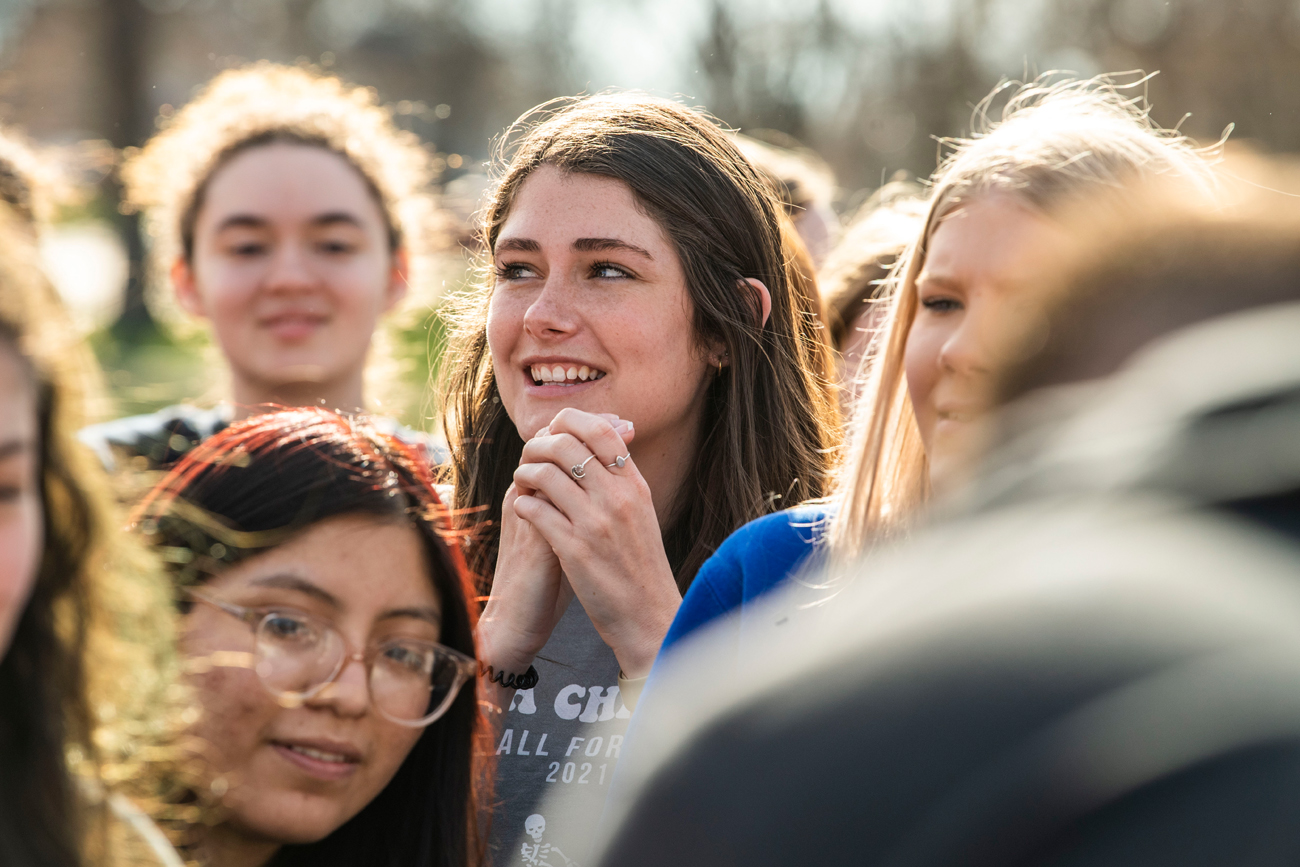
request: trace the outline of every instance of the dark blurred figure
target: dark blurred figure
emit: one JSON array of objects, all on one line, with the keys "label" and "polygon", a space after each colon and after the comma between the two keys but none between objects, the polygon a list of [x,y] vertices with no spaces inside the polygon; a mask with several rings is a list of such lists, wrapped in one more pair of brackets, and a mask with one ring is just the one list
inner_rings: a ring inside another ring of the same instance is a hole
[{"label": "dark blurred figure", "polygon": [[861,362],[887,311],[887,304],[880,303],[885,296],[886,281],[893,267],[909,244],[921,234],[928,210],[923,189],[917,184],[899,180],[891,182],[880,188],[859,209],[847,225],[839,242],[825,259],[818,276],[824,316],[828,324],[830,341],[836,353],[837,380],[841,388],[841,406],[844,417],[848,419],[859,390],[858,373]]},{"label": "dark blurred figure", "polygon": [[1300,861],[1300,389],[1300,206],[1274,193],[1212,211],[1175,208],[1177,194],[1161,189],[1145,205],[1085,210],[1077,233],[1102,225],[1104,234],[1058,256],[1059,271],[1041,275],[1055,301],[1016,324],[1018,350],[1001,373],[1002,394],[1014,399],[982,473],[947,518],[900,549],[826,579],[820,592],[839,591],[834,606],[799,605],[817,590],[806,582],[770,602],[771,636],[736,677],[733,652],[716,668],[706,663],[708,634],[676,673],[624,767],[630,797],[614,799],[602,865],[848,864],[929,865],[1281,865]]}]

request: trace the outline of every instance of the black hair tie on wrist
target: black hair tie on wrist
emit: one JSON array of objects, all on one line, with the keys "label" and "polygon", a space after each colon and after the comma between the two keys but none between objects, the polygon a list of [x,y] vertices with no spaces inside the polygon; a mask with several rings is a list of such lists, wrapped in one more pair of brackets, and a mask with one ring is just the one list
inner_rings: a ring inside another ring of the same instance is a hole
[{"label": "black hair tie on wrist", "polygon": [[523,674],[511,674],[507,675],[504,671],[494,670],[493,666],[486,664],[480,664],[480,676],[487,676],[489,682],[497,683],[505,688],[531,689],[539,682],[539,675],[534,666],[530,665]]}]

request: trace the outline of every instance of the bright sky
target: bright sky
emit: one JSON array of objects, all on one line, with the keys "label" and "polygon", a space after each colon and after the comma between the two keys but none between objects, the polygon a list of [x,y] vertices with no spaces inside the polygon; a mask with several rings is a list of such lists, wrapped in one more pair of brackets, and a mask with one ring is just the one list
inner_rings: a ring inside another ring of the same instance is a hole
[{"label": "bright sky", "polygon": [[[588,89],[595,90],[611,86],[642,89],[663,95],[699,96],[703,86],[698,74],[697,47],[708,27],[713,4],[707,0],[576,0],[573,39],[576,67],[587,76]],[[904,42],[940,44],[946,41],[953,23],[954,0],[825,0],[844,24],[858,33],[880,34],[888,29]],[[1046,0],[993,0],[988,4],[991,24],[976,50],[993,73],[1019,74],[1034,41],[1038,12]],[[535,38],[541,18],[554,12],[549,0],[475,0],[471,12],[483,32],[506,48],[513,41]],[[808,22],[816,17],[821,0],[724,0],[738,30],[767,29],[771,39],[778,40],[790,31],[787,22]],[[847,70],[842,62],[819,62],[815,55],[796,75],[813,114],[835,111],[842,93]]]}]

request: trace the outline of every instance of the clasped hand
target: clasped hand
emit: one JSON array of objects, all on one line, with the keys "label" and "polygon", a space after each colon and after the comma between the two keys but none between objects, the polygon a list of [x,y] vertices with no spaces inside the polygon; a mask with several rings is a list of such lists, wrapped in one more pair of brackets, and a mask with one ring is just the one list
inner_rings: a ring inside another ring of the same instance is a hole
[{"label": "clasped hand", "polygon": [[649,488],[632,459],[619,466],[617,459],[627,455],[635,434],[632,424],[609,414],[594,414],[566,407],[527,443],[503,507],[501,542],[491,598],[484,612],[484,625],[491,632],[488,651],[500,666],[514,666],[521,672],[543,646],[575,593],[604,641],[612,648],[626,677],[639,678],[648,673],[681,599],[663,548],[660,526]]}]

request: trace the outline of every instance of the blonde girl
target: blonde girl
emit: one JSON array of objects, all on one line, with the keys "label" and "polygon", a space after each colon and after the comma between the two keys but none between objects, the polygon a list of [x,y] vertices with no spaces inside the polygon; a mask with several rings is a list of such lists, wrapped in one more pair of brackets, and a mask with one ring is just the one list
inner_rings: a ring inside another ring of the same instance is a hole
[{"label": "blonde girl", "polygon": [[888,302],[888,313],[875,349],[864,363],[865,391],[852,428],[850,452],[839,492],[840,508],[827,533],[831,545],[840,556],[853,556],[875,539],[904,528],[934,490],[956,481],[970,455],[977,421],[985,409],[991,323],[1025,300],[1017,292],[1033,291],[1016,280],[1062,231],[1048,214],[1073,196],[1105,188],[1119,188],[1150,176],[1178,177],[1206,191],[1212,185],[1207,160],[1186,138],[1155,125],[1140,100],[1104,78],[1051,84],[1044,78],[1013,89],[997,123],[988,120],[990,105],[1009,88],[997,88],[976,111],[977,131],[971,139],[952,141],[953,150],[934,175],[932,195],[921,233],[900,262]]},{"label": "blonde girl", "polygon": [[700,570],[662,644],[666,650],[703,625],[750,602],[825,557],[851,559],[877,540],[904,530],[935,491],[956,485],[978,448],[980,419],[988,412],[988,378],[1005,324],[1035,298],[1033,282],[1024,279],[1040,256],[1057,247],[1064,231],[1049,212],[1076,195],[1154,176],[1175,176],[1207,190],[1212,185],[1206,161],[1185,138],[1155,126],[1140,103],[1106,78],[1050,84],[1043,79],[1013,89],[997,123],[987,119],[990,104],[1009,88],[997,88],[976,110],[977,132],[971,139],[952,141],[953,151],[932,177],[933,191],[917,236],[899,261],[883,303],[887,312],[860,374],[864,389],[851,424],[847,460],[837,491],[828,503],[808,505],[755,520],[731,536]]}]

